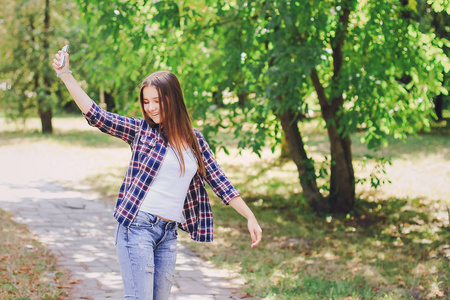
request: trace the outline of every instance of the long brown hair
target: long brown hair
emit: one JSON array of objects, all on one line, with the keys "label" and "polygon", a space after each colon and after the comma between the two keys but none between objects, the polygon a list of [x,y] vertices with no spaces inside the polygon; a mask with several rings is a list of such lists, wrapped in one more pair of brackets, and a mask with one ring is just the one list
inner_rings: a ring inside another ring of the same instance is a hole
[{"label": "long brown hair", "polygon": [[[163,130],[168,139],[169,143],[174,149],[180,165],[181,174],[185,174],[185,165],[182,153],[182,147],[185,141],[196,157],[199,175],[205,176],[206,173],[199,146],[194,133],[190,117],[185,104],[183,94],[180,83],[175,75],[168,71],[158,71],[151,74],[142,81],[139,98],[141,110],[145,119],[150,126],[154,127],[159,126],[160,130]],[[158,92],[159,100],[159,112],[161,121],[158,125],[148,116],[144,109],[143,94],[143,89],[149,86],[154,86]]]}]

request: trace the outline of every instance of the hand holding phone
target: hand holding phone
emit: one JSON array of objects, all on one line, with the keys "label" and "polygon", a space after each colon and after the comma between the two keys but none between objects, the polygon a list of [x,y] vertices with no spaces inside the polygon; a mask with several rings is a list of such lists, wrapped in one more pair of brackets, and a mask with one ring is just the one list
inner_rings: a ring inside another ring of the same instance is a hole
[{"label": "hand holding phone", "polygon": [[[65,57],[63,53],[61,56],[60,64],[59,68],[63,68],[65,64]],[[69,45],[65,45],[62,49],[61,51],[64,52],[68,53]]]}]

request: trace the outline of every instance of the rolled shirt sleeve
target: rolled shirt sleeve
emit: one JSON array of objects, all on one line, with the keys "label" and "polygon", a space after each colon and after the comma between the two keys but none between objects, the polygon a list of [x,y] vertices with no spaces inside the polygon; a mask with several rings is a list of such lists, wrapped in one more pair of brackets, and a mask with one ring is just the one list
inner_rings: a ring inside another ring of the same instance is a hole
[{"label": "rolled shirt sleeve", "polygon": [[97,128],[101,131],[108,134],[119,138],[131,145],[135,137],[137,131],[140,126],[140,122],[144,121],[141,119],[136,119],[129,117],[125,117],[121,115],[105,111],[99,106],[94,101],[89,111],[84,115],[89,125]]},{"label": "rolled shirt sleeve", "polygon": [[199,137],[199,142],[200,148],[206,171],[206,175],[205,179],[212,189],[215,194],[227,205],[234,198],[240,195],[217,162],[208,144],[200,132],[196,131],[196,133]]}]

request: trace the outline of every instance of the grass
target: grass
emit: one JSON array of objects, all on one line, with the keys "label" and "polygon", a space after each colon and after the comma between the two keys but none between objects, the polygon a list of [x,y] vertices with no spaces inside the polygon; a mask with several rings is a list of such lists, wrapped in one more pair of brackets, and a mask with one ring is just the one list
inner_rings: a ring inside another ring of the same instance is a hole
[{"label": "grass", "polygon": [[[385,166],[386,175],[380,172],[375,161],[364,159],[370,153],[360,141],[361,133],[352,135],[355,173],[360,178],[372,175],[385,176],[393,183],[384,185],[378,190],[373,190],[365,183],[357,186],[358,202],[353,212],[343,217],[317,215],[306,210],[294,163],[278,161],[278,154],[264,148],[261,159],[247,151],[238,156],[230,134],[223,133],[219,136],[230,149],[230,157],[218,152],[218,160],[259,219],[264,233],[263,244],[251,250],[245,222],[233,209],[223,207],[211,191],[215,223],[215,242],[206,244],[193,243],[185,233],[180,235],[182,241],[204,258],[213,261],[216,265],[238,271],[246,282],[245,289],[249,296],[270,299],[412,299],[445,298],[450,295],[450,247],[448,182],[450,169],[449,156],[450,142],[446,128],[408,138],[406,143],[392,140],[389,147],[376,153],[391,159],[392,164]],[[129,147],[121,141],[96,132],[87,126],[81,117],[55,119],[56,135],[42,137],[34,131],[36,126],[31,123],[26,133],[19,133],[9,126],[0,136],[0,156],[20,155],[24,165],[32,169],[26,180],[41,178],[60,181],[73,189],[87,186],[102,194],[112,205],[122,180],[130,155]],[[308,152],[319,164],[328,150],[328,141],[317,124],[309,123],[302,130],[307,139]],[[23,174],[16,176],[9,174],[8,181],[24,181]],[[0,162],[9,165],[10,160]]]},{"label": "grass", "polygon": [[[439,219],[429,220],[430,209],[424,207],[420,200],[413,201],[390,199],[385,201],[365,202],[360,201],[359,214],[348,218],[321,217],[289,209],[278,209],[274,207],[252,207],[262,223],[264,234],[264,243],[261,247],[250,250],[248,237],[244,234],[246,224],[237,217],[233,211],[214,207],[217,234],[215,243],[204,245],[193,244],[202,257],[213,260],[218,265],[229,268],[238,268],[248,281],[248,293],[270,299],[381,299],[390,295],[391,299],[420,299],[427,296],[448,294],[450,285],[448,276],[449,270],[450,246],[445,244],[450,238],[448,224]],[[408,207],[408,202],[412,203],[413,207]]]},{"label": "grass", "polygon": [[4,211],[0,209],[0,299],[15,299],[19,300],[36,299],[66,299],[69,279],[67,271],[56,266],[56,259],[45,248],[42,244],[37,241],[24,225],[19,224],[13,221],[9,215]]}]

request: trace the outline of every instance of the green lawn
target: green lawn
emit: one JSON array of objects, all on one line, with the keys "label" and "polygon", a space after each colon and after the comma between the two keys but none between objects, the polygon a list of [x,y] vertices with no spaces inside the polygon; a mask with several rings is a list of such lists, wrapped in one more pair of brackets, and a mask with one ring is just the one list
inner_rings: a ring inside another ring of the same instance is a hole
[{"label": "green lawn", "polygon": [[[249,295],[270,299],[406,299],[445,298],[450,296],[450,245],[448,184],[450,176],[450,142],[448,130],[444,128],[409,138],[406,143],[392,140],[388,148],[380,150],[379,154],[391,159],[392,165],[385,165],[386,176],[381,172],[374,161],[363,159],[369,153],[360,142],[361,132],[352,136],[355,172],[359,179],[375,174],[393,182],[373,191],[366,182],[357,186],[358,201],[354,212],[342,217],[319,216],[305,209],[295,165],[291,162],[282,162],[268,149],[263,150],[261,159],[247,151],[238,156],[230,134],[220,133],[219,138],[229,145],[230,157],[218,152],[218,160],[259,219],[264,233],[263,242],[259,247],[251,249],[245,221],[230,208],[223,207],[216,197],[212,197],[215,220],[215,242],[207,244],[192,243],[186,234],[181,234],[181,240],[203,257],[222,267],[236,270],[246,281],[245,290]],[[29,181],[43,175],[49,180],[57,180],[73,189],[90,187],[113,205],[130,157],[129,147],[124,143],[90,129],[81,117],[55,119],[56,135],[42,137],[33,131],[36,127],[31,120],[27,133],[16,133],[10,125],[0,136],[0,155],[20,155],[25,165],[29,162],[39,175],[28,175]],[[320,163],[328,148],[327,138],[314,123],[304,125],[303,130],[309,154]],[[8,180],[24,180],[19,176],[10,176]]]}]

